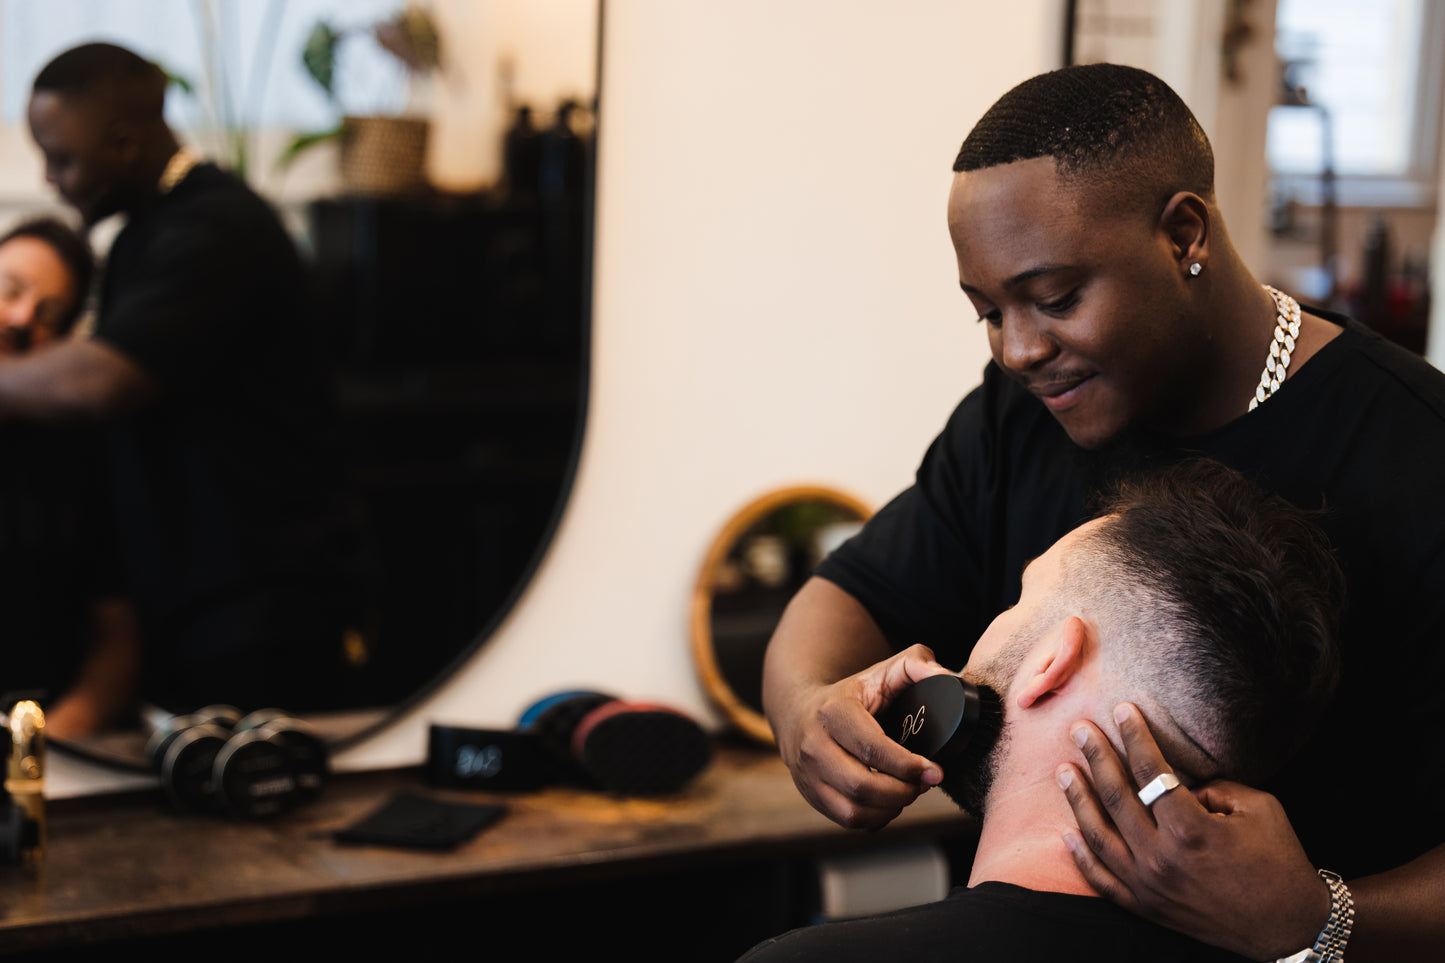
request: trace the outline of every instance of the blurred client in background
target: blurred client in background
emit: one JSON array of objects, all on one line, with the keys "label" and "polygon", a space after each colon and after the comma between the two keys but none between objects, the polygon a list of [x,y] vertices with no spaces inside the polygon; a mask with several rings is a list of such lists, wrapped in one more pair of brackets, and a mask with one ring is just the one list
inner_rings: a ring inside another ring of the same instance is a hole
[{"label": "blurred client in background", "polygon": [[[89,424],[45,425],[11,419],[0,422],[0,620],[5,641],[0,651],[0,710],[22,695],[36,697],[45,708],[49,732],[65,738],[89,735],[133,715],[140,659],[133,612],[123,596],[100,434]],[[95,265],[85,238],[55,219],[40,218],[20,223],[0,237],[0,356],[17,357],[68,338],[82,318]]]}]

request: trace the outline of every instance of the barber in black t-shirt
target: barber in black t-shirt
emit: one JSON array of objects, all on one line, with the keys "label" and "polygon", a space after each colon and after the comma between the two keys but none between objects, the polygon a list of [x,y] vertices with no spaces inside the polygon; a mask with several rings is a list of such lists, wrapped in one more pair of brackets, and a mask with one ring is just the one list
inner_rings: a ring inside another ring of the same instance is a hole
[{"label": "barber in black t-shirt", "polygon": [[350,548],[329,447],[329,400],[306,304],[303,265],[284,227],[265,202],[238,179],[182,149],[162,117],[167,77],[157,66],[116,45],[83,44],[56,57],[36,77],[29,106],[30,131],[45,158],[47,178],[89,226],[118,213],[126,219],[107,256],[93,335],[0,365],[0,413],[30,420],[101,419],[106,425],[126,570],[147,653],[145,697],[179,713],[213,701],[248,708],[276,705],[295,711],[327,707],[342,683],[344,639],[359,600],[349,577]]},{"label": "barber in black t-shirt", "polygon": [[[1073,857],[1093,889],[1146,918],[1257,960],[1289,957],[1330,938],[1347,914],[1344,898],[1314,869],[1344,875],[1354,901],[1350,961],[1428,959],[1445,943],[1445,837],[1438,806],[1445,789],[1445,512],[1445,374],[1344,318],[1306,308],[1256,279],[1230,242],[1215,199],[1213,149],[1188,107],[1157,76],[1119,65],[1089,64],[1044,73],[1003,94],[966,137],[956,157],[947,213],[960,285],[993,352],[983,384],[964,399],[919,466],[916,483],[888,504],[803,587],[787,608],[766,655],[763,699],[781,754],[800,790],[817,809],[844,825],[877,829],[945,775],[937,765],[896,745],[880,731],[873,714],[908,680],[960,665],[982,625],[1018,598],[1022,566],[1085,515],[1092,491],[1113,473],[1206,452],[1307,508],[1323,508],[1348,580],[1342,684],[1334,711],[1288,773],[1266,787],[1217,782],[1205,798],[1177,792],[1147,810],[1134,794],[1162,758],[1147,729],[1124,733],[1120,744],[1093,734],[1064,794],[1079,825]],[[912,642],[930,650],[891,675],[880,668]],[[1296,860],[1296,836],[1311,860]]]}]

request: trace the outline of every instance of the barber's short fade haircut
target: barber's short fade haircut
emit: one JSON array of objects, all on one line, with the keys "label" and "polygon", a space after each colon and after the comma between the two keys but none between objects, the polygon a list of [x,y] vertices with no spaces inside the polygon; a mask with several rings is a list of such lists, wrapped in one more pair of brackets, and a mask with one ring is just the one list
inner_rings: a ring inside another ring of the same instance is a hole
[{"label": "barber's short fade haircut", "polygon": [[1110,517],[1091,536],[1104,565],[1093,585],[1144,598],[1145,602],[1126,606],[1136,612],[1121,670],[1135,689],[1149,694],[1198,740],[1212,744],[1223,775],[1254,784],[1273,776],[1307,739],[1334,696],[1340,672],[1339,629],[1346,583],[1329,540],[1320,525],[1324,510],[1303,510],[1214,460],[1193,458],[1123,483],[1106,511]]},{"label": "barber's short fade haircut", "polygon": [[1156,206],[1180,191],[1190,191],[1209,201],[1213,198],[1214,160],[1209,141],[1193,113],[1165,82],[1145,70],[1122,65],[1098,63],[1069,66],[1040,74],[1015,86],[994,103],[968,134],[957,155],[953,171],[968,172],[1041,157],[1053,158],[1060,177],[1107,189],[1110,204],[1129,198]]},{"label": "barber's short fade haircut", "polygon": [[160,66],[128,49],[111,43],[93,42],[68,49],[55,57],[39,71],[32,83],[32,93],[50,92],[68,98],[89,102],[106,98],[137,120],[155,120],[163,117],[165,93],[170,79]]},{"label": "barber's short fade haircut", "polygon": [[32,238],[47,244],[57,255],[70,273],[75,288],[76,296],[67,314],[58,321],[57,334],[69,334],[85,309],[96,268],[96,260],[90,245],[80,233],[56,218],[43,216],[21,221],[0,236],[0,247],[17,238]]}]

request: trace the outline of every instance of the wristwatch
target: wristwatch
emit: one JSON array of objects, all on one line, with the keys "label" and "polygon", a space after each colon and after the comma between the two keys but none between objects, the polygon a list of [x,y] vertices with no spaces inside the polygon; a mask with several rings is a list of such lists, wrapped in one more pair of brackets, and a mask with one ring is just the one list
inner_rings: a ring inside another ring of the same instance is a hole
[{"label": "wristwatch", "polygon": [[1317,873],[1327,883],[1330,893],[1330,912],[1325,924],[1313,945],[1276,962],[1278,963],[1343,963],[1345,948],[1351,932],[1354,919],[1353,901],[1348,888],[1338,874],[1322,869]]}]

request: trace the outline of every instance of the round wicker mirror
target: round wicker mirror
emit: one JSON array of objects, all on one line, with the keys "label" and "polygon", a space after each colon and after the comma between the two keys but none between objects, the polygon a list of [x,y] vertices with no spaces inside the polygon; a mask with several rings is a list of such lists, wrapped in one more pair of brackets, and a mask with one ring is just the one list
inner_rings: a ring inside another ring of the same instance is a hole
[{"label": "round wicker mirror", "polygon": [[789,600],[810,576],[814,567],[833,547],[856,531],[872,512],[861,500],[843,492],[824,486],[792,486],[762,496],[743,507],[726,524],[707,552],[693,593],[691,631],[695,662],[709,696],[735,727],[756,741],[771,744],[774,737],[762,711],[761,688],[763,657],[768,641]]}]

